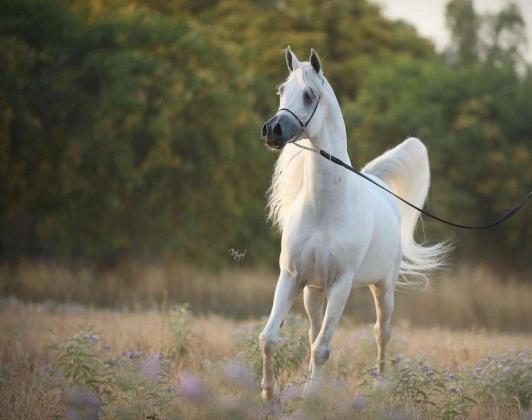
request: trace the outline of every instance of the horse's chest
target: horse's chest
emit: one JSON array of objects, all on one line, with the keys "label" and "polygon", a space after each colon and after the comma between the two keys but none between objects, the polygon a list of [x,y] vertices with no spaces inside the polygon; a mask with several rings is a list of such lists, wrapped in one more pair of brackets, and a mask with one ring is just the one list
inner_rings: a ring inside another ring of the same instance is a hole
[{"label": "horse's chest", "polygon": [[350,261],[354,251],[353,243],[340,240],[337,236],[322,230],[319,230],[311,233],[301,234],[296,237],[292,236],[290,241],[283,246],[281,257],[281,265],[298,278],[307,284],[325,288],[334,281]]}]

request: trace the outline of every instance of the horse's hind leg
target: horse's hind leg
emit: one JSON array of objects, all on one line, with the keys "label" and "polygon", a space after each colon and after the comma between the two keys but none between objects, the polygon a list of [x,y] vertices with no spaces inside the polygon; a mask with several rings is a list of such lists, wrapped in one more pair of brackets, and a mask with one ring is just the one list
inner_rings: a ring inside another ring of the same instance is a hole
[{"label": "horse's hind leg", "polygon": [[276,288],[270,316],[267,323],[259,337],[259,341],[263,359],[263,377],[261,382],[262,396],[263,400],[267,401],[273,397],[274,379],[272,362],[273,350],[280,327],[290,309],[294,299],[301,290],[301,286],[292,275],[284,271],[282,271],[278,280]]},{"label": "horse's hind leg", "polygon": [[377,318],[374,328],[375,336],[377,344],[377,364],[378,372],[381,373],[384,371],[385,363],[385,357],[386,347],[391,335],[391,319],[394,306],[394,293],[395,279],[392,281],[385,281],[369,286],[374,298]]},{"label": "horse's hind leg", "polygon": [[[310,326],[309,331],[309,345],[312,346],[322,326],[323,310],[323,289],[307,285],[304,289],[304,305],[309,321]],[[311,367],[309,363],[309,371]]]}]

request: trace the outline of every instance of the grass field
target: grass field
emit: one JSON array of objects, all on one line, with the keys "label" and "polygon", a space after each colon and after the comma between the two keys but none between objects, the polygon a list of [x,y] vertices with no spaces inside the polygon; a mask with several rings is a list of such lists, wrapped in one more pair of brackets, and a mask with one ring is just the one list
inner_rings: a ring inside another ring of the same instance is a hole
[{"label": "grass field", "polygon": [[526,418],[532,415],[529,410],[532,388],[532,334],[528,332],[512,332],[415,326],[397,320],[390,347],[388,373],[380,378],[372,369],[375,353],[371,324],[356,324],[346,316],[334,339],[331,358],[327,365],[322,395],[301,401],[297,396],[306,373],[307,355],[306,321],[297,315],[289,319],[283,329],[283,339],[278,348],[276,363],[279,386],[277,402],[267,406],[260,402],[256,371],[259,365],[256,336],[263,319],[236,320],[214,315],[194,316],[183,306],[174,308],[164,303],[159,309],[123,310],[92,309],[78,304],[24,303],[11,297],[0,301],[0,413],[2,418],[96,418],[99,414],[106,418],[345,418]]},{"label": "grass field", "polygon": [[[245,261],[216,272],[201,271],[196,268],[172,261],[151,263],[131,261],[122,263],[112,268],[99,269],[87,264],[67,265],[48,262],[23,261],[17,264],[0,265],[0,296],[17,298],[27,302],[39,302],[48,301],[52,307],[56,302],[110,308],[148,309],[159,308],[163,299],[173,303],[189,303],[195,314],[218,314],[237,319],[247,319],[266,315],[269,311],[278,274],[272,271],[247,268]],[[396,293],[395,319],[417,326],[439,326],[457,329],[485,328],[506,331],[532,331],[532,283],[527,278],[498,274],[486,266],[462,266],[453,271],[443,272],[432,278],[427,288],[420,287],[415,290],[398,289]],[[372,297],[367,289],[358,289],[351,293],[346,310],[346,317],[355,323],[364,324],[374,321],[375,313]],[[303,314],[301,299],[297,299],[295,310]]]}]

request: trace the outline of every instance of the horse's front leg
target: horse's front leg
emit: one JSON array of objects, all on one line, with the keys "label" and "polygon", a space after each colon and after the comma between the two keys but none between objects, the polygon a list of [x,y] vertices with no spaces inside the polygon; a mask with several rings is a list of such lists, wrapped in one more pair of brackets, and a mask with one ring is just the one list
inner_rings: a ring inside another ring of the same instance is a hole
[{"label": "horse's front leg", "polygon": [[290,309],[294,299],[301,290],[302,285],[297,283],[296,279],[286,271],[281,271],[276,288],[271,312],[267,323],[259,337],[259,341],[263,359],[263,377],[261,382],[262,396],[264,401],[272,400],[273,395],[274,385],[274,378],[272,360],[273,351],[280,327]]},{"label": "horse's front leg", "polygon": [[351,290],[353,278],[352,274],[346,274],[339,277],[327,292],[327,304],[324,318],[321,330],[311,346],[311,362],[310,377],[304,389],[303,396],[306,397],[312,394],[316,391],[319,374],[322,367],[329,357],[330,353],[330,344],[333,334],[337,327],[342,315]]},{"label": "horse's front leg", "polygon": [[[323,289],[307,285],[304,289],[304,305],[309,321],[310,326],[308,334],[309,334],[309,346],[311,348],[322,326],[323,314],[323,307],[324,293]],[[309,373],[312,367],[309,360]]]}]

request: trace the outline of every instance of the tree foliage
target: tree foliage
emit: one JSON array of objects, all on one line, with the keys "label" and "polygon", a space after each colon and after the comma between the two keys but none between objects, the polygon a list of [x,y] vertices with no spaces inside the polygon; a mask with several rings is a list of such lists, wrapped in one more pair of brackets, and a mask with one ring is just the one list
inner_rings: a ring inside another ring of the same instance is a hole
[{"label": "tree foliage", "polygon": [[[264,199],[275,155],[265,152],[258,135],[260,124],[276,107],[273,88],[287,75],[280,51],[289,44],[302,55],[312,47],[321,52],[327,74],[344,108],[353,156],[359,165],[410,135],[420,136],[429,146],[434,175],[431,209],[446,217],[471,222],[485,220],[511,206],[530,184],[531,166],[532,76],[523,58],[524,22],[516,6],[510,5],[497,14],[480,16],[468,0],[451,0],[447,12],[453,43],[442,56],[407,23],[386,20],[375,5],[365,0],[302,1],[176,0],[99,1],[63,0],[7,0],[0,5],[0,215],[0,252],[5,258],[32,255],[113,259],[123,256],[175,256],[203,263],[226,262],[228,248],[246,249],[249,262],[274,262],[278,249],[277,238],[265,222]],[[525,261],[530,252],[530,229],[522,216],[494,233],[460,235],[465,256],[495,255],[502,260]],[[445,228],[430,226],[442,236],[448,235]]]}]

